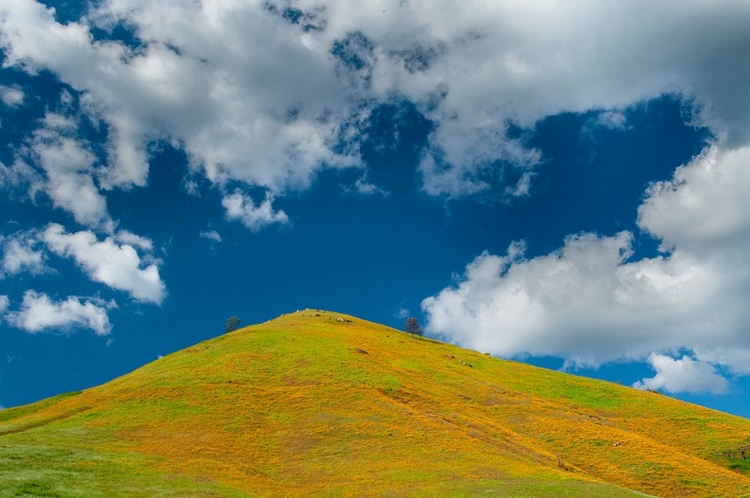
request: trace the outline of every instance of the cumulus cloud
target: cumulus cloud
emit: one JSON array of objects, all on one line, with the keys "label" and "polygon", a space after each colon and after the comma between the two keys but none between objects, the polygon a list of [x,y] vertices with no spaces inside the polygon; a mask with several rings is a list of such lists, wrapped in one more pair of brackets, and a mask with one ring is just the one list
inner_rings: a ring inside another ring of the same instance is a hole
[{"label": "cumulus cloud", "polygon": [[[146,184],[148,165],[145,143],[156,137],[167,136],[182,143],[194,167],[216,183],[232,178],[275,190],[308,186],[312,174],[324,164],[335,167],[358,165],[357,155],[335,150],[343,123],[350,119],[347,97],[336,77],[327,49],[317,50],[283,18],[271,14],[259,4],[238,4],[220,2],[175,5],[165,2],[104,2],[84,20],[63,25],[56,23],[52,10],[29,0],[5,8],[3,39],[8,62],[30,69],[49,68],[77,90],[84,92],[88,106],[110,126],[109,149],[110,168],[101,181],[107,188]],[[93,41],[88,21],[106,29],[121,23],[133,27],[144,46],[134,49],[116,41]]]},{"label": "cumulus cloud", "polygon": [[153,243],[150,239],[138,235],[126,230],[119,230],[114,237],[117,242],[139,248],[143,251],[149,252],[153,251]]},{"label": "cumulus cloud", "polygon": [[93,280],[104,284],[112,288],[127,292],[136,300],[160,304],[166,295],[166,287],[159,274],[157,262],[146,264],[133,245],[122,243],[118,244],[113,236],[100,241],[93,232],[86,230],[68,234],[62,225],[51,223],[41,236],[49,249],[60,256],[73,258],[79,267]]},{"label": "cumulus cloud", "polygon": [[66,331],[72,328],[87,328],[92,330],[98,335],[106,335],[110,333],[111,327],[108,316],[107,310],[117,306],[113,301],[107,302],[93,298],[86,299],[82,302],[80,298],[72,296],[60,301],[53,301],[46,294],[28,290],[24,294],[20,310],[9,312],[6,316],[6,321],[10,324],[31,333],[38,333],[47,329],[54,329]]},{"label": "cumulus cloud", "polygon": [[8,309],[9,305],[9,299],[7,295],[0,295],[0,315],[1,315]]},{"label": "cumulus cloud", "polygon": [[0,236],[0,244],[2,245],[3,255],[0,265],[0,279],[5,275],[12,275],[24,272],[35,274],[43,273],[49,270],[46,264],[46,256],[43,250],[39,248],[40,242],[39,235],[36,231],[18,232],[6,237]]},{"label": "cumulus cloud", "polygon": [[96,157],[85,143],[75,137],[77,125],[74,119],[58,114],[48,113],[43,120],[40,128],[35,131],[31,140],[29,150],[33,163],[41,167],[45,175],[44,180],[40,175],[34,178],[34,191],[41,190],[47,193],[52,200],[55,207],[65,210],[72,214],[77,222],[94,227],[111,225],[107,211],[106,201],[94,181]]},{"label": "cumulus cloud", "polygon": [[663,390],[672,393],[684,392],[697,394],[702,393],[721,394],[726,392],[728,387],[728,381],[718,373],[713,365],[699,361],[686,355],[681,358],[677,359],[661,354],[651,354],[647,360],[656,372],[655,376],[635,383],[633,387],[640,389]]},{"label": "cumulus cloud", "polygon": [[[423,301],[429,329],[463,345],[504,356],[549,355],[565,358],[571,364],[596,366],[609,361],[646,359],[654,352],[689,350],[699,361],[723,365],[737,374],[750,374],[747,361],[750,356],[750,313],[746,304],[750,289],[750,269],[745,258],[750,251],[750,229],[745,213],[750,212],[748,167],[750,163],[750,148],[723,151],[714,146],[675,172],[673,180],[653,184],[638,211],[639,227],[661,240],[664,254],[651,258],[635,258],[632,247],[633,234],[625,231],[611,237],[588,234],[569,236],[561,248],[550,254],[526,259],[523,244],[513,244],[504,257],[484,253],[471,262],[458,283]],[[683,359],[681,365],[695,372],[698,367]],[[657,364],[665,372],[666,359]]]},{"label": "cumulus cloud", "polygon": [[750,187],[750,146],[731,150],[724,150],[716,145],[708,148],[690,164],[678,168],[671,180],[653,184],[648,188],[646,201],[638,208],[638,225],[662,241],[661,249],[665,251],[678,247],[705,258],[732,256],[732,261],[739,265],[737,269],[742,270],[745,252],[750,246],[750,197],[747,192]]},{"label": "cumulus cloud", "polygon": [[226,211],[226,217],[231,220],[239,220],[248,228],[252,231],[257,231],[271,224],[287,224],[289,221],[288,217],[283,210],[275,211],[272,206],[272,198],[268,197],[259,205],[256,206],[251,198],[239,192],[226,196],[222,200],[222,205]]},{"label": "cumulus cloud", "polygon": [[[145,185],[148,169],[147,142],[156,138],[168,138],[186,149],[194,172],[201,172],[214,183],[236,180],[265,188],[278,197],[287,189],[305,188],[321,168],[360,166],[361,125],[373,108],[396,97],[408,100],[434,125],[419,168],[427,194],[461,196],[493,189],[500,180],[502,193],[525,195],[534,176],[528,175],[513,189],[519,175],[498,175],[503,168],[519,168],[522,175],[542,160],[540,154],[507,134],[510,122],[529,129],[543,117],[566,111],[618,110],[665,93],[679,94],[696,105],[695,123],[709,126],[732,149],[750,141],[750,100],[745,82],[750,78],[750,65],[736,62],[746,60],[748,4],[744,2],[705,3],[672,1],[635,5],[626,1],[602,4],[473,0],[464,2],[416,0],[356,3],[339,0],[236,2],[225,0],[174,4],[166,1],[116,0],[94,3],[86,16],[63,25],[55,20],[53,10],[31,0],[20,0],[2,6],[0,40],[8,64],[32,72],[48,68],[80,93],[89,113],[105,121],[109,128],[107,170],[99,179],[105,188]],[[106,32],[116,26],[131,26],[136,39],[133,46],[106,37]],[[604,115],[604,126],[622,126],[621,114]]]},{"label": "cumulus cloud", "polygon": [[16,86],[6,86],[0,85],[0,99],[6,106],[11,107],[16,107],[22,105],[25,99],[25,95],[23,91],[20,87]]},{"label": "cumulus cloud", "polygon": [[469,265],[461,282],[424,301],[423,308],[429,317],[429,329],[467,346],[507,357],[525,354],[562,357],[577,365],[593,366],[623,358],[634,359],[645,357],[652,351],[676,346],[687,347],[694,345],[689,338],[701,333],[702,328],[719,318],[717,310],[712,310],[710,298],[717,285],[718,276],[708,268],[699,268],[692,257],[684,253],[627,263],[632,253],[632,234],[623,231],[612,237],[600,237],[594,234],[584,234],[568,237],[563,247],[552,254],[526,259],[522,247],[515,243],[504,257],[483,253]]}]

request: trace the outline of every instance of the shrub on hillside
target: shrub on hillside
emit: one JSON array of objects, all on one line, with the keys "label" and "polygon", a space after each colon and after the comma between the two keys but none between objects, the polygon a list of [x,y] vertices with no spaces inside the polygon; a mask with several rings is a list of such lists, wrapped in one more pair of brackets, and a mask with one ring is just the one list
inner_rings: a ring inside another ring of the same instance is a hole
[{"label": "shrub on hillside", "polygon": [[240,325],[241,321],[238,317],[234,316],[230,317],[232,318],[227,319],[225,327],[225,332],[228,333],[238,329]]},{"label": "shrub on hillside", "polygon": [[418,321],[415,317],[410,317],[406,320],[405,327],[406,332],[410,333],[414,336],[418,335],[422,337],[423,333],[421,326]]}]

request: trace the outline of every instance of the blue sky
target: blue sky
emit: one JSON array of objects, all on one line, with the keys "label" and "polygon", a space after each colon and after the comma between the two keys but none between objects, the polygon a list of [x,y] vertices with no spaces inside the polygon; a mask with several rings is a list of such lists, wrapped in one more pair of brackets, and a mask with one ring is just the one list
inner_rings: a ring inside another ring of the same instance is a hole
[{"label": "blue sky", "polygon": [[569,2],[325,1],[190,2],[115,0],[87,3],[20,0],[0,7],[0,213],[0,406],[9,407],[102,383],[159,357],[222,333],[225,320],[235,314],[247,325],[306,307],[336,310],[401,328],[407,316],[417,316],[429,335],[495,355],[647,389],[750,417],[750,152],[750,41],[744,20],[750,18],[750,5],[742,2],[612,2],[595,6]]}]

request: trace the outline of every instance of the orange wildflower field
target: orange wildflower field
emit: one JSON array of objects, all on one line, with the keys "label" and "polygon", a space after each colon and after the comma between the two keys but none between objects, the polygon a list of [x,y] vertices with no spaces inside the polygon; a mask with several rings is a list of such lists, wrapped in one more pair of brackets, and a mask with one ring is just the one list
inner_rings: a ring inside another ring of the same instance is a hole
[{"label": "orange wildflower field", "polygon": [[44,400],[36,404],[0,411],[0,496],[108,497],[113,496],[599,496],[750,496],[750,466],[738,449],[750,444],[750,420],[692,405],[662,395],[495,358],[341,314],[306,309],[221,336],[167,356],[101,386]]}]

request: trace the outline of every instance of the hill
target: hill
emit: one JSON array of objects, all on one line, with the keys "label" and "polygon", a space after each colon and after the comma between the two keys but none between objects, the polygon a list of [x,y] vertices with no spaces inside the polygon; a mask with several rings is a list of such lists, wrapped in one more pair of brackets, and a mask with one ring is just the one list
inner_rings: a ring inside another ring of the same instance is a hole
[{"label": "hill", "polygon": [[647,494],[662,496],[750,496],[750,464],[741,458],[738,448],[750,444],[750,420],[695,406],[653,393],[502,360],[340,314],[305,310],[212,339],[165,357],[99,387],[55,397],[31,405],[0,411],[0,496],[108,497],[113,496],[278,496],[301,495],[340,496],[584,496],[623,497]]}]

